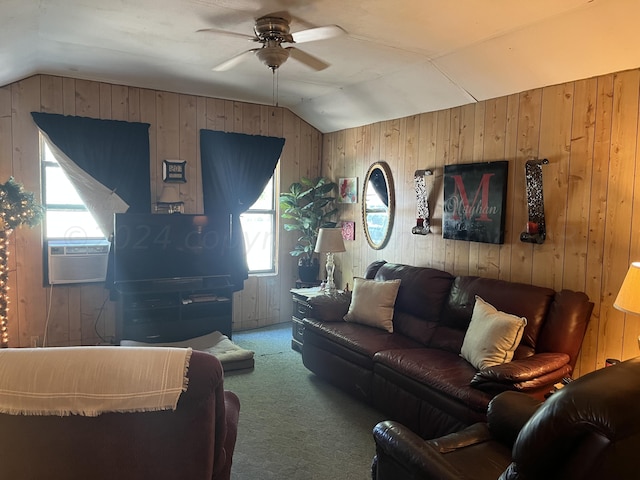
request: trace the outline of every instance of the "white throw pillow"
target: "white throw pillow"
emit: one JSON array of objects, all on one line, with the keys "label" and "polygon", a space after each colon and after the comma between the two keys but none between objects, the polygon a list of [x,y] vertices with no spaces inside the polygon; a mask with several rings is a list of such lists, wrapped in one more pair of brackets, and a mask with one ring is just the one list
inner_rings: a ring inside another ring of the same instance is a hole
[{"label": "white throw pillow", "polygon": [[471,321],[465,335],[461,351],[461,356],[479,370],[511,361],[515,350],[519,344],[527,322],[526,318],[499,311],[480,297],[476,296]]},{"label": "white throw pillow", "polygon": [[348,312],[344,317],[344,321],[363,324],[393,332],[393,315],[395,302],[400,284],[400,279],[393,280],[381,281],[369,280],[361,278],[354,278],[354,284],[351,301]]}]

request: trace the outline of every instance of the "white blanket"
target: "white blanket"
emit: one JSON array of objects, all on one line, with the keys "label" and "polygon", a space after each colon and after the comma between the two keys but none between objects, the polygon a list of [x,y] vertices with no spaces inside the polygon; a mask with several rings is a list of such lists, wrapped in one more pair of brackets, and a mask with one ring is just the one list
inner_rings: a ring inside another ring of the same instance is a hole
[{"label": "white blanket", "polygon": [[163,348],[75,347],[30,349],[16,348],[0,349],[0,412],[17,415],[58,415],[63,416],[72,414],[95,416],[105,412],[133,412],[175,409],[180,395],[187,387],[187,372],[192,349]]}]

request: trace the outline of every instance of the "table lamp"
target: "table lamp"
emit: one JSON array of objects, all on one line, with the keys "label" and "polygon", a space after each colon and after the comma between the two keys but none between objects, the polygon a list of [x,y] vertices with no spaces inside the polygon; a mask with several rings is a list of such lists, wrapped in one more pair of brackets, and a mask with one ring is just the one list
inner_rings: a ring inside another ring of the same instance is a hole
[{"label": "table lamp", "polygon": [[314,251],[318,253],[327,253],[327,258],[326,265],[327,277],[325,290],[327,293],[331,293],[335,292],[336,288],[334,281],[334,274],[335,266],[333,256],[334,253],[346,251],[342,235],[342,228],[320,228]]},{"label": "table lamp", "polygon": [[166,210],[169,214],[176,213],[182,213],[182,209],[184,204],[180,199],[180,195],[177,187],[170,185],[164,185],[163,188],[156,204],[156,210]]},{"label": "table lamp", "polygon": [[[633,262],[630,266],[614,303],[615,308],[624,312],[636,315],[640,315],[640,262]],[[638,342],[640,347],[640,336]]]},{"label": "table lamp", "polygon": [[625,278],[614,303],[614,307],[626,313],[640,315],[640,262],[633,262],[629,268]]}]

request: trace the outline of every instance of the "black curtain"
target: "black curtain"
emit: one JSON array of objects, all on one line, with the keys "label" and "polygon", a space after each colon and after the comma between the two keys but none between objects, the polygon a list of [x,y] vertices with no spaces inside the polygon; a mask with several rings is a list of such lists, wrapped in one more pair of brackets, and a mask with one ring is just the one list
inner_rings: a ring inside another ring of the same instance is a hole
[{"label": "black curtain", "polygon": [[372,171],[370,175],[369,182],[372,184],[375,191],[386,207],[388,205],[388,193],[386,179],[381,169],[377,168]]},{"label": "black curtain", "polygon": [[92,177],[122,198],[130,207],[128,211],[134,213],[149,213],[151,208],[150,177],[149,124],[110,120],[36,112],[32,112],[32,117],[39,128],[46,133],[50,140],[74,162]]},{"label": "black curtain", "polygon": [[286,139],[281,138],[206,130],[202,129],[200,133],[200,140],[203,186],[204,213],[225,212],[231,213],[233,226],[230,247],[231,280],[236,290],[242,290],[244,280],[248,278],[248,273],[243,234],[239,216],[253,205],[264,189],[272,175],[279,159]]}]

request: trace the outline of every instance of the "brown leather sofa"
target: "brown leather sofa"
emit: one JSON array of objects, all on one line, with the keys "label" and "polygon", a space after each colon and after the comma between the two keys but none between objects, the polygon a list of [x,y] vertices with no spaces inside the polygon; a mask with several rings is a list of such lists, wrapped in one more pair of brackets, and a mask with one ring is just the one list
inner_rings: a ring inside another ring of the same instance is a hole
[{"label": "brown leather sofa", "polygon": [[49,479],[54,480],[163,480],[187,479],[192,480],[229,480],[240,406],[237,395],[223,389],[223,371],[220,363],[214,356],[193,350],[187,374],[189,387],[180,395],[176,410],[149,411],[134,413],[103,413],[97,416],[53,416],[0,414],[0,477],[15,480]]},{"label": "brown leather sofa", "polygon": [[640,447],[640,417],[636,402],[640,395],[640,359],[634,359],[584,375],[552,395],[543,405],[522,393],[506,392],[498,395],[489,404],[487,423],[475,424],[459,432],[431,440],[425,441],[402,425],[389,421],[378,423],[373,432],[377,448],[372,472],[374,480],[465,480],[516,480],[520,479],[571,480],[597,480],[606,479],[629,480],[638,478],[637,452]]},{"label": "brown leather sofa", "polygon": [[[364,278],[382,281],[401,279],[393,314],[393,333],[364,325],[341,321],[349,306],[349,297],[345,295],[330,303],[314,304],[311,316],[304,320],[302,356],[304,364],[311,371],[405,425],[424,438],[432,438],[457,431],[473,423],[486,420],[486,410],[491,399],[501,391],[515,390],[541,399],[560,379],[571,375],[593,307],[585,294],[566,290],[558,292],[548,288],[472,276],[454,276],[436,269],[395,264],[378,261],[368,267]],[[477,294],[499,310],[527,318],[523,336],[511,362],[478,371],[460,356],[461,348]]]}]

